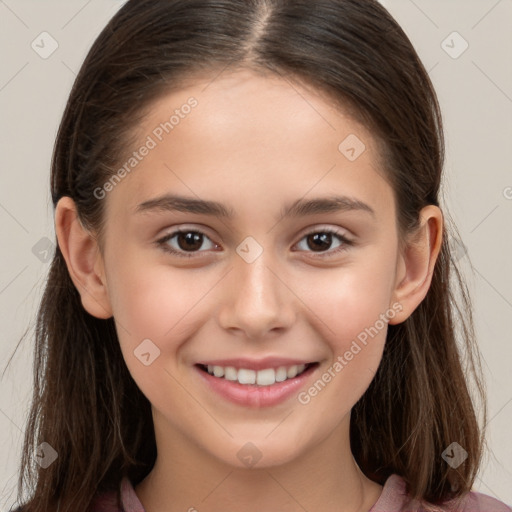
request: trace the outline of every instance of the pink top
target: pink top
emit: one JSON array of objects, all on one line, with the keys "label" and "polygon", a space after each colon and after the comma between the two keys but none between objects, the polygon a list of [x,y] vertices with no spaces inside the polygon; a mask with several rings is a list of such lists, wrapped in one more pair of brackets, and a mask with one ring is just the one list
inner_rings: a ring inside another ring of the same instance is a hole
[{"label": "pink top", "polygon": [[[407,497],[405,490],[406,484],[402,477],[396,474],[392,474],[386,481],[383,487],[382,493],[377,501],[368,512],[404,512],[411,509],[406,507]],[[144,508],[139,500],[131,483],[127,478],[123,478],[121,482],[121,497],[124,510],[117,508],[115,502],[115,491],[110,491],[97,498],[94,502],[92,512],[145,512]],[[458,512],[512,512],[512,508],[499,500],[479,492],[471,491],[466,497],[462,507],[458,509]],[[448,510],[447,508],[432,508],[427,509],[429,510],[442,512]]]}]

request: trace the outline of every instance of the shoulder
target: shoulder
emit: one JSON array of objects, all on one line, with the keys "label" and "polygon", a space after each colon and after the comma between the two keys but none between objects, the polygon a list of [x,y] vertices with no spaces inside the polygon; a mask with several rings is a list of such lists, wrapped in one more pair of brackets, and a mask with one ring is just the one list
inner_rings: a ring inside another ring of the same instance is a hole
[{"label": "shoulder", "polygon": [[369,512],[408,512],[412,511],[423,512],[512,512],[512,508],[501,501],[485,494],[476,491],[472,491],[467,494],[458,501],[454,500],[438,506],[428,503],[411,500],[406,491],[406,484],[403,478],[396,474],[392,474],[385,482],[381,495],[377,501],[372,507]]},{"label": "shoulder", "polygon": [[[94,497],[88,510],[90,512],[139,512],[139,509],[135,508],[125,508],[126,503],[131,496],[132,485],[126,478],[121,481],[121,496],[122,504],[119,506],[118,499],[118,494],[116,490],[106,491]],[[24,507],[12,509],[8,512],[24,512]]]},{"label": "shoulder", "polygon": [[[121,512],[121,509],[117,505],[117,496],[115,491],[110,491],[99,495],[94,498],[88,511],[93,512]],[[7,512],[25,512],[26,507],[19,507],[15,509],[11,509]]]},{"label": "shoulder", "polygon": [[120,510],[117,504],[117,493],[114,491],[109,491],[101,494],[94,499],[92,503],[90,508],[91,512],[119,512]]},{"label": "shoulder", "polygon": [[126,476],[121,478],[120,487],[120,495],[121,503],[118,503],[118,492],[115,490],[108,491],[96,497],[90,508],[91,512],[145,512],[144,509],[137,496],[131,481]]},{"label": "shoulder", "polygon": [[512,512],[512,508],[501,501],[495,498],[479,492],[471,491],[466,497],[462,511],[465,512]]}]

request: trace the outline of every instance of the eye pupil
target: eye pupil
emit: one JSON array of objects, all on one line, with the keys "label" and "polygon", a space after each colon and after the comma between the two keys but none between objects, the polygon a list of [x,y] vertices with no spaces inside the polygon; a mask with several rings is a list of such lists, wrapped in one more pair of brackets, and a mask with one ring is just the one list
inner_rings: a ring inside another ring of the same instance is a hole
[{"label": "eye pupil", "polygon": [[[178,244],[182,250],[196,250],[200,248],[202,244],[202,236],[200,233],[190,232],[184,233],[178,233],[177,236]],[[182,242],[186,242],[183,245]]]},{"label": "eye pupil", "polygon": [[[307,236],[308,242],[308,247],[313,250],[324,249],[328,249],[332,242],[332,235],[328,233],[315,233]],[[309,242],[313,239],[315,244],[318,242],[320,243],[317,245],[311,245]]]},{"label": "eye pupil", "polygon": [[[306,240],[307,249],[312,252],[319,253],[325,252],[327,255],[339,252],[345,250],[346,246],[351,245],[351,242],[346,240],[342,235],[327,230],[323,231],[312,232],[304,236],[302,240]],[[200,231],[194,231],[178,230],[157,243],[167,246],[167,242],[172,239],[176,239],[178,248],[174,250],[170,247],[163,250],[182,256],[192,257],[195,253],[202,254],[201,248],[204,242],[204,237],[209,238]],[[342,246],[334,251],[330,251],[333,241],[333,237],[338,238]]]}]

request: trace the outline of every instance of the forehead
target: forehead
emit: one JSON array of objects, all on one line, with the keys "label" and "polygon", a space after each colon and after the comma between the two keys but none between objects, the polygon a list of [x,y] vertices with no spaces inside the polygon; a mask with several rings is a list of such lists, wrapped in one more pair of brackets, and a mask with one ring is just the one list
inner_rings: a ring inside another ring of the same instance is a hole
[{"label": "forehead", "polygon": [[282,139],[276,138],[278,128],[285,127],[286,133],[310,138],[313,132],[335,132],[340,126],[340,121],[360,132],[361,136],[368,139],[372,135],[348,115],[348,107],[340,108],[331,97],[309,85],[299,83],[294,79],[269,73],[264,75],[246,68],[226,73],[190,77],[180,83],[182,87],[162,97],[152,104],[145,121],[141,126],[140,134],[145,133],[162,122],[162,115],[166,121],[174,111],[186,106],[187,101],[192,97],[198,101],[198,108],[194,108],[190,117],[186,124],[202,133],[202,127],[207,122],[212,129],[217,128],[219,136],[239,134],[244,136],[249,132],[257,132],[261,140],[264,131],[268,138],[283,143]]},{"label": "forehead", "polygon": [[124,202],[132,212],[140,202],[168,190],[185,192],[189,195],[221,200],[227,198],[233,200],[258,196],[259,200],[289,196],[290,200],[303,196],[314,187],[319,192],[342,186],[340,192],[362,193],[368,201],[380,201],[386,193],[389,200],[391,192],[381,167],[377,145],[371,133],[322,94],[275,75],[263,76],[247,70],[196,78],[180,89],[164,95],[151,105],[144,120],[137,129],[139,145],[135,145],[134,150],[145,145],[149,147],[143,158],[138,158],[128,176],[112,195],[124,195]]}]

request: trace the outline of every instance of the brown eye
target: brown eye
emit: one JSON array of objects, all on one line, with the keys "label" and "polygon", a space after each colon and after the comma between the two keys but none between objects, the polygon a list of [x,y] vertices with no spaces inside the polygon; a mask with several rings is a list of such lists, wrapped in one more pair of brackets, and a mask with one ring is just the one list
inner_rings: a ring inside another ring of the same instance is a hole
[{"label": "brown eye", "polygon": [[[178,230],[157,241],[157,244],[165,251],[178,256],[189,257],[194,257],[200,255],[203,251],[198,250],[203,246],[205,240],[210,240],[211,248],[218,247],[205,234],[199,231],[189,230]],[[173,239],[177,240],[174,246],[170,244]]]},{"label": "brown eye", "polygon": [[312,249],[313,251],[329,249],[332,242],[332,235],[328,233],[314,233],[316,234],[311,234],[307,236],[307,243],[308,247]]},{"label": "brown eye", "polygon": [[[303,239],[306,241],[305,248],[303,244],[302,250],[309,252],[325,254],[327,257],[345,250],[350,246],[353,245],[353,242],[340,233],[330,229],[324,229],[324,230],[313,232],[306,234],[298,245],[299,247]],[[338,245],[333,250],[329,250],[336,239],[338,240]]]},{"label": "brown eye", "polygon": [[180,233],[176,234],[177,238],[176,238],[179,248],[186,251],[190,250],[194,251],[200,249],[203,242],[202,238],[203,236],[202,234],[195,232]]}]

